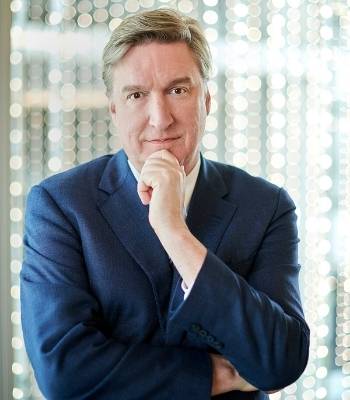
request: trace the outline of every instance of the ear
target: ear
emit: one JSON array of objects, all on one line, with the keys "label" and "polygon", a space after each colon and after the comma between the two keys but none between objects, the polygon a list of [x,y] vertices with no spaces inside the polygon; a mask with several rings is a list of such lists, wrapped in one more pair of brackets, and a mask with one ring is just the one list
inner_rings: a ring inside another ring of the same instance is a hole
[{"label": "ear", "polygon": [[208,88],[206,88],[206,93],[205,104],[207,115],[210,113],[211,105],[211,98]]},{"label": "ear", "polygon": [[116,106],[114,102],[110,98],[108,105],[109,112],[112,120],[115,124],[116,121]]}]

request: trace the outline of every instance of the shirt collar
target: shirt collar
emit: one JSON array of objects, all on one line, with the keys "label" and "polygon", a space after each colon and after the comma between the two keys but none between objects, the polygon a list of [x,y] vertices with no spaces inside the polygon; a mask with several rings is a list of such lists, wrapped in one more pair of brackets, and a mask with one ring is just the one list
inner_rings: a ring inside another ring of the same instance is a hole
[{"label": "shirt collar", "polygon": [[[184,204],[185,214],[187,214],[188,207],[190,202],[199,173],[201,161],[201,157],[198,157],[198,160],[196,164],[189,174],[185,177],[185,195]],[[131,170],[137,181],[139,180],[140,173],[139,173],[129,159],[128,158],[128,163]]]}]

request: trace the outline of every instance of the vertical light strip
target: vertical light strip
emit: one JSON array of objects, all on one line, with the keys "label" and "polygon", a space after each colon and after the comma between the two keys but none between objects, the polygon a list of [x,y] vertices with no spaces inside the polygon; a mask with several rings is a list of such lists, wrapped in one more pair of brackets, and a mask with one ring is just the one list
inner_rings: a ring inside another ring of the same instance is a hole
[{"label": "vertical light strip", "polygon": [[245,39],[248,31],[247,18],[248,14],[247,5],[243,2],[237,6],[232,2],[228,0],[226,3],[226,39],[224,56],[225,58],[225,68],[226,82],[224,95],[226,104],[225,109],[226,113],[225,124],[225,139],[226,147],[225,160],[229,163],[244,168],[247,163],[247,147],[248,141],[246,132],[248,123],[246,114],[248,107],[248,101],[246,97],[247,86],[246,88],[247,68],[246,59],[248,51],[248,44]]},{"label": "vertical light strip", "polygon": [[287,82],[285,68],[286,70],[286,59],[283,53],[286,42],[285,37],[286,23],[284,2],[271,0],[267,2],[267,38],[266,42],[267,62],[267,87],[266,91],[267,109],[267,115],[266,120],[267,124],[266,135],[266,175],[270,181],[280,186],[284,186],[285,182],[285,169],[286,159],[284,150],[285,146],[286,108],[286,88]]},{"label": "vertical light strip", "polygon": [[337,166],[339,169],[339,196],[338,207],[336,215],[336,231],[335,236],[336,252],[337,256],[336,261],[339,266],[339,272],[337,296],[336,317],[336,338],[335,361],[336,365],[341,367],[342,373],[342,379],[340,388],[342,388],[342,400],[350,400],[350,254],[349,250],[350,246],[350,234],[349,230],[350,222],[350,111],[350,88],[348,74],[348,66],[350,62],[349,48],[350,42],[350,17],[349,6],[344,8],[335,10],[339,17],[339,47],[337,51],[337,95],[339,96],[338,109],[339,114],[338,125],[338,149],[339,161]]},{"label": "vertical light strip", "polygon": [[238,17],[242,18],[246,18],[247,26],[246,40],[249,47],[249,52],[245,61],[248,65],[247,75],[245,84],[246,88],[246,97],[248,101],[248,105],[247,112],[238,117],[235,121],[235,128],[239,129],[243,136],[239,136],[244,143],[244,137],[246,137],[247,159],[247,166],[241,165],[250,173],[257,176],[262,174],[261,162],[262,158],[262,133],[264,124],[261,123],[264,119],[263,114],[264,107],[262,93],[262,83],[264,66],[262,60],[263,49],[261,45],[264,16],[262,10],[263,1],[259,0],[250,1],[245,4],[239,3],[235,6],[235,10]]},{"label": "vertical light strip", "polygon": [[24,183],[25,178],[26,153],[25,149],[26,141],[26,132],[24,128],[25,114],[24,93],[25,89],[23,76],[24,66],[24,53],[22,49],[25,34],[24,29],[24,23],[28,5],[26,1],[17,0],[11,3],[12,18],[11,39],[11,52],[10,56],[11,72],[10,88],[11,92],[10,105],[11,126],[10,137],[11,154],[10,163],[10,215],[11,229],[10,233],[11,261],[10,265],[12,276],[11,290],[12,304],[11,318],[13,335],[11,342],[14,354],[12,368],[14,386],[11,394],[15,400],[25,398],[31,386],[29,382],[30,378],[23,342],[20,325],[19,284],[19,275],[23,251],[22,241],[23,227],[23,206],[26,187]]},{"label": "vertical light strip", "polygon": [[207,39],[211,47],[213,63],[213,69],[211,79],[208,83],[208,87],[211,94],[211,108],[210,113],[207,118],[205,133],[202,140],[203,149],[203,153],[206,158],[214,160],[218,160],[218,138],[217,134],[218,122],[218,76],[220,69],[219,65],[220,61],[219,34],[218,26],[220,23],[220,17],[216,9],[219,0],[202,0],[205,6],[201,18],[202,25]]}]

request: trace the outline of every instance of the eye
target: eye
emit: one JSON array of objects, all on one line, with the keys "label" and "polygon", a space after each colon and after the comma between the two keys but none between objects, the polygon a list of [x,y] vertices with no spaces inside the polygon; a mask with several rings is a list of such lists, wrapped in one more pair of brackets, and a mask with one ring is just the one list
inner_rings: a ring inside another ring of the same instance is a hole
[{"label": "eye", "polygon": [[142,92],[136,92],[132,93],[128,95],[127,94],[127,99],[130,100],[136,100],[141,98],[143,94]]},{"label": "eye", "polygon": [[170,93],[177,95],[186,94],[188,91],[188,89],[184,87],[175,87],[170,90]]}]

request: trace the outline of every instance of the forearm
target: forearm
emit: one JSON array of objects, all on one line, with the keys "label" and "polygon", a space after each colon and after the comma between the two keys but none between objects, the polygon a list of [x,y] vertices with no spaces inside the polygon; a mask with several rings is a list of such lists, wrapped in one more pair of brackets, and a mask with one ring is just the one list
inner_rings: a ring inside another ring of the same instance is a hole
[{"label": "forearm", "polygon": [[163,246],[185,283],[188,288],[192,287],[204,262],[207,252],[207,250],[203,244],[195,238],[184,223],[177,228],[168,229],[159,233],[158,236]]},{"label": "forearm", "polygon": [[303,325],[301,321],[285,313],[282,308],[265,294],[259,292],[253,288],[242,278],[233,272],[220,260],[213,254],[209,252],[188,298],[171,317],[168,326],[169,338],[172,339],[172,334],[181,328],[188,331],[188,337],[195,337],[195,340],[204,342],[210,338],[215,338],[207,342],[210,345],[216,343],[221,345],[219,350],[237,369],[241,375],[249,382],[260,389],[271,390],[283,387],[295,380],[300,374],[306,365],[308,350],[308,338],[307,325]]}]

